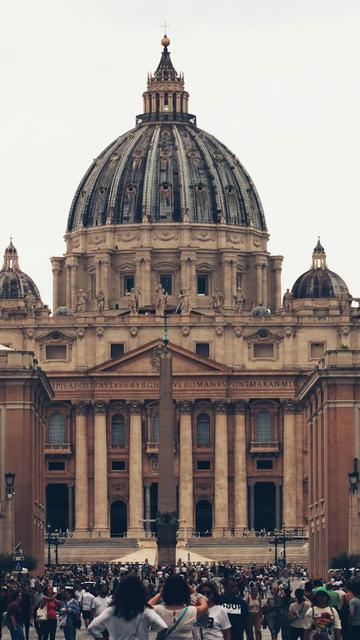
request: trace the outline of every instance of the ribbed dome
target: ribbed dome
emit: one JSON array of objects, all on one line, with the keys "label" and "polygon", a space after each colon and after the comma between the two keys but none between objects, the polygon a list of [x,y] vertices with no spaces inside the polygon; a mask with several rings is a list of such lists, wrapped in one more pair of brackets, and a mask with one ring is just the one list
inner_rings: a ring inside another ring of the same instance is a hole
[{"label": "ribbed dome", "polygon": [[137,117],[137,126],[117,139],[97,157],[83,178],[74,197],[68,220],[68,231],[101,225],[149,222],[179,222],[184,221],[234,224],[266,231],[266,225],[261,202],[249,175],[232,152],[214,137],[196,126],[196,118],[187,112],[189,95],[184,89],[184,79],[173,67],[167,47],[165,45],[160,62],[154,74],[148,76],[148,87],[144,95],[144,113]]},{"label": "ribbed dome", "polygon": [[40,299],[40,294],[37,287],[31,278],[20,269],[18,261],[18,255],[16,249],[11,240],[9,245],[5,251],[4,256],[4,263],[0,273],[0,299],[23,299],[29,290],[32,292],[36,299]]},{"label": "ribbed dome", "polygon": [[312,268],[300,276],[293,285],[292,294],[295,299],[312,298],[339,298],[350,295],[347,286],[340,276],[327,268],[325,251],[319,239],[313,253],[312,264]]}]

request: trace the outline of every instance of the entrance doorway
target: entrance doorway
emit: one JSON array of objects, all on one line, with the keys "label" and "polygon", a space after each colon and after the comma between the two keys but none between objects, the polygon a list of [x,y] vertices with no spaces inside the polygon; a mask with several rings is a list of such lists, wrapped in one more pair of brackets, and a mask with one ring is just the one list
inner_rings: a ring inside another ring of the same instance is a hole
[{"label": "entrance doorway", "polygon": [[254,492],[254,518],[255,530],[259,531],[262,529],[269,531],[273,531],[276,527],[276,488],[274,483],[270,482],[260,482],[255,483]]},{"label": "entrance doorway", "polygon": [[46,488],[46,521],[48,526],[50,524],[52,530],[58,529],[56,530],[66,531],[69,527],[69,505],[68,486],[65,484],[48,484]]},{"label": "entrance doorway", "polygon": [[127,533],[127,506],[125,502],[120,500],[112,503],[110,511],[110,533],[111,537],[120,537]]},{"label": "entrance doorway", "polygon": [[196,532],[202,537],[206,536],[210,536],[212,531],[213,526],[212,517],[212,506],[210,502],[206,500],[200,500],[196,505],[196,515],[195,519],[196,527]]}]

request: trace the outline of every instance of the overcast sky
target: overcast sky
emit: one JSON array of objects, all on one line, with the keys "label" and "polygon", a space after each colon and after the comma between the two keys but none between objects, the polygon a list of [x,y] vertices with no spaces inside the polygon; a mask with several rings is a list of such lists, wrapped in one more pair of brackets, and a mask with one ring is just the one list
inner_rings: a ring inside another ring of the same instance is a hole
[{"label": "overcast sky", "polygon": [[328,265],[345,279],[353,295],[359,296],[359,209],[360,87],[359,76],[360,48],[360,0],[176,0],[127,0],[0,0],[0,73],[1,253],[12,235],[20,256],[21,268],[34,278],[46,303],[51,304],[52,277],[49,257],[64,253],[64,235],[69,207],[78,183],[94,157],[114,139],[134,125],[136,114],[141,112],[147,72],[155,69],[161,54],[162,22],[168,21],[172,60],[177,70],[185,73],[186,88],[190,93],[190,111],[197,115],[198,125],[216,136],[238,156],[253,178],[262,201],[271,238],[269,248],[272,253],[284,255],[283,288],[291,286],[298,275],[309,268],[312,250],[319,234],[328,254]]}]

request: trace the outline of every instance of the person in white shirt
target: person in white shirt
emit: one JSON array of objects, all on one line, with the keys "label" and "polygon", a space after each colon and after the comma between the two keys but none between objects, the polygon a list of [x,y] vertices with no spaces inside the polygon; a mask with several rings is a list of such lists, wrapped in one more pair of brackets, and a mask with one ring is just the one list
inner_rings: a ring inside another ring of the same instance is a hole
[{"label": "person in white shirt", "polygon": [[88,633],[95,638],[103,639],[103,631],[109,632],[109,640],[148,640],[149,628],[158,633],[167,629],[167,626],[160,616],[146,604],[146,592],[140,580],[134,576],[129,576],[121,581],[112,599],[112,604],[108,607],[97,617],[93,619],[88,628]]},{"label": "person in white shirt", "polygon": [[227,613],[219,602],[219,593],[215,584],[210,582],[208,582],[199,586],[198,593],[206,597],[208,601],[208,610],[205,617],[199,619],[199,626],[195,628],[195,637],[199,640],[231,640],[231,624]]},{"label": "person in white shirt", "polygon": [[334,607],[330,606],[330,598],[325,587],[319,587],[316,591],[313,600],[313,606],[310,606],[304,618],[304,640],[341,640],[341,622],[338,613]]},{"label": "person in white shirt", "polygon": [[108,593],[108,588],[106,583],[101,583],[99,593],[99,595],[95,597],[92,603],[92,608],[93,618],[98,616],[110,605],[112,600]]},{"label": "person in white shirt", "polygon": [[83,595],[79,603],[81,608],[82,616],[84,620],[85,627],[88,628],[89,625],[92,618],[92,608],[93,602],[95,598],[93,594],[90,592],[90,588],[87,586]]}]

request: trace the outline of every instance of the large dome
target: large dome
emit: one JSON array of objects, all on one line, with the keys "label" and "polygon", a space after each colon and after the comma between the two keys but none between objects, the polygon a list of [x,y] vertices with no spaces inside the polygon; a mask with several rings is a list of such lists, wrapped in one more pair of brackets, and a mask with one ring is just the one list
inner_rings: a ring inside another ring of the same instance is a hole
[{"label": "large dome", "polygon": [[185,219],[192,222],[223,223],[238,225],[266,231],[266,224],[261,203],[251,178],[234,154],[213,136],[196,126],[196,118],[187,112],[188,94],[184,89],[183,76],[177,74],[173,66],[166,45],[160,63],[154,74],[149,76],[147,90],[144,94],[144,113],[137,117],[137,126],[114,141],[96,158],[83,178],[76,192],[69,215],[67,230],[70,232],[82,227],[91,227],[107,224],[119,224],[147,222],[179,222]]}]

